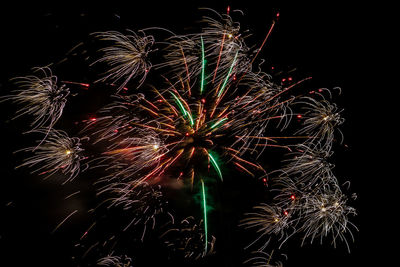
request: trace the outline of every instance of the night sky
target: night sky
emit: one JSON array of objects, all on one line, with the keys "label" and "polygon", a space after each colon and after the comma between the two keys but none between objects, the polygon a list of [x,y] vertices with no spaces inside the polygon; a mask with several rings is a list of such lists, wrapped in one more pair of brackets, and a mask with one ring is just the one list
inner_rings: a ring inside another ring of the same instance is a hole
[{"label": "night sky", "polygon": [[[351,181],[350,191],[357,194],[358,198],[350,204],[356,208],[359,215],[350,219],[359,227],[360,232],[355,232],[355,243],[350,242],[351,254],[347,252],[346,246],[339,242],[337,248],[333,248],[328,239],[322,246],[317,239],[314,244],[300,247],[301,241],[294,239],[283,248],[289,259],[283,262],[286,267],[303,266],[375,266],[375,262],[383,263],[387,257],[380,256],[383,242],[374,231],[379,223],[374,221],[379,211],[376,192],[381,191],[381,187],[373,183],[374,179],[387,179],[378,175],[379,164],[373,160],[371,144],[378,141],[370,121],[381,125],[374,96],[372,82],[376,67],[374,39],[379,38],[379,11],[371,7],[352,7],[329,4],[319,6],[283,7],[269,1],[261,5],[256,1],[223,1],[186,1],[192,4],[179,4],[175,1],[164,1],[160,4],[153,1],[143,1],[139,4],[117,4],[112,1],[106,4],[86,5],[76,5],[69,2],[50,6],[45,5],[2,7],[0,21],[2,54],[1,59],[0,88],[2,96],[9,91],[10,78],[29,73],[30,68],[60,61],[70,49],[96,31],[138,29],[160,25],[181,34],[195,25],[202,15],[196,8],[209,7],[224,13],[228,4],[233,9],[241,9],[245,14],[240,21],[242,29],[250,29],[252,34],[247,43],[260,45],[276,13],[280,14],[279,20],[260,57],[266,59],[265,66],[272,66],[285,72],[294,70],[298,77],[313,76],[312,86],[331,88],[337,86],[342,88],[342,95],[335,100],[344,110],[343,116],[346,120],[341,128],[345,136],[344,145],[334,153],[335,172],[340,182]],[[90,206],[93,193],[90,189],[91,179],[81,180],[77,179],[63,186],[56,179],[43,181],[41,177],[29,175],[29,171],[13,170],[22,157],[12,152],[31,145],[32,139],[22,134],[25,120],[9,121],[13,113],[13,106],[2,102],[0,125],[3,140],[0,183],[0,266],[78,266],[73,257],[77,253],[74,247],[82,232],[89,224],[89,218],[81,211],[56,232],[52,233],[57,224],[74,209],[85,210]],[[242,237],[228,220],[237,218],[232,209],[245,210],[258,202],[252,196],[251,189],[237,184],[227,184],[233,194],[221,197],[224,201],[233,200],[217,217],[225,216],[216,227],[222,234],[221,256],[203,260],[192,266],[239,266],[240,246],[231,245],[243,243]],[[181,266],[177,263],[166,262],[157,257],[157,245],[145,244],[137,249],[140,255],[136,266]],[[86,112],[94,111],[102,101],[100,97],[88,103],[81,99],[82,106],[67,107],[66,115],[73,117]],[[61,68],[63,79],[86,81],[93,78],[84,74],[84,68],[71,71],[67,63],[65,70]],[[63,198],[81,189],[79,196],[67,200]],[[236,199],[238,188],[244,192],[241,196],[243,201]],[[72,58],[72,64],[79,64],[79,59]],[[232,207],[239,203],[243,206]],[[361,264],[367,258],[367,264]]]}]

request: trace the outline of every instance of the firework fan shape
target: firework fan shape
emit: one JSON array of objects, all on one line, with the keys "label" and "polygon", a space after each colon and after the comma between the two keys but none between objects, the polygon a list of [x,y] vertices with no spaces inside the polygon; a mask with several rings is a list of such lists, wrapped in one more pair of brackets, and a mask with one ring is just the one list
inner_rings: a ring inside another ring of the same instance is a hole
[{"label": "firework fan shape", "polygon": [[38,173],[41,175],[45,175],[46,178],[59,173],[63,174],[65,177],[64,183],[69,181],[76,177],[79,173],[87,168],[87,164],[84,164],[84,168],[81,167],[81,162],[86,158],[83,154],[83,148],[81,148],[81,141],[79,138],[75,137],[70,138],[65,131],[52,129],[49,131],[45,129],[39,129],[34,132],[48,136],[44,141],[41,141],[39,145],[35,147],[29,147],[16,152],[33,152],[35,154],[25,159],[23,163],[16,168],[28,166],[26,167],[34,168],[33,173]]},{"label": "firework fan shape", "polygon": [[[43,68],[44,78],[29,76],[19,79],[22,86],[6,98],[24,106],[18,111],[17,116],[30,114],[34,118],[31,126],[45,136],[39,145],[22,151],[34,150],[34,155],[24,161],[19,167],[32,167],[34,172],[49,176],[60,173],[66,176],[66,181],[70,181],[89,166],[89,171],[96,171],[97,180],[94,184],[102,201],[99,206],[120,208],[133,218],[124,230],[137,225],[142,225],[142,242],[147,230],[157,231],[156,216],[166,213],[169,221],[161,231],[160,238],[169,249],[187,259],[195,260],[217,252],[217,239],[208,232],[208,217],[211,206],[210,188],[230,178],[226,170],[233,167],[241,171],[245,179],[257,179],[271,184],[272,201],[255,206],[254,211],[246,214],[239,225],[246,230],[254,230],[257,236],[246,248],[256,250],[244,264],[255,266],[283,266],[280,262],[271,259],[274,253],[264,252],[276,243],[279,248],[291,237],[302,234],[303,241],[331,238],[333,244],[340,240],[349,246],[346,233],[353,237],[350,228],[357,229],[347,218],[356,214],[355,210],[347,204],[348,199],[343,193],[330,161],[334,145],[342,136],[337,127],[344,122],[340,115],[341,111],[332,101],[332,93],[326,89],[311,93],[293,90],[304,87],[311,76],[288,83],[275,83],[272,76],[252,67],[276,24],[275,19],[262,43],[255,49],[245,43],[249,33],[241,30],[240,24],[233,20],[229,9],[225,15],[205,8],[213,16],[203,17],[201,32],[178,35],[162,28],[150,28],[135,32],[130,30],[125,34],[117,31],[97,32],[90,36],[103,46],[91,64],[107,67],[95,82],[111,89],[111,102],[100,108],[93,118],[86,120],[76,137],[69,137],[65,131],[53,129],[60,118],[69,92],[65,85],[90,87],[92,85],[63,81],[57,86],[57,79],[48,68]],[[190,192],[198,197],[201,218],[190,217],[177,218],[167,207],[169,195],[162,192],[170,189]],[[276,150],[286,156],[280,169],[267,170],[259,159],[263,153]],[[96,263],[102,266],[131,266],[131,257],[113,256],[113,251]],[[168,32],[170,36],[159,41],[150,34],[157,31]],[[135,84],[134,90],[129,91],[130,84]]]},{"label": "firework fan shape", "polygon": [[46,127],[49,131],[59,119],[63,112],[64,107],[67,101],[67,98],[70,93],[69,89],[64,84],[60,86],[57,81],[57,77],[53,75],[51,69],[47,67],[35,68],[32,70],[39,75],[32,75],[14,78],[15,83],[19,85],[19,89],[15,90],[13,94],[2,97],[1,101],[9,100],[14,102],[20,107],[13,119],[29,114],[33,119],[30,125],[33,130]]},{"label": "firework fan shape", "polygon": [[94,33],[93,35],[104,42],[109,42],[111,45],[99,50],[104,54],[101,58],[94,62],[93,64],[104,62],[111,67],[103,74],[104,76],[97,81],[102,81],[111,80],[115,83],[120,83],[118,90],[121,90],[131,78],[142,75],[141,82],[145,80],[147,74],[151,67],[150,63],[147,59],[148,54],[151,50],[150,49],[154,42],[154,38],[151,36],[141,36],[130,30],[129,34],[125,35],[115,31]]}]

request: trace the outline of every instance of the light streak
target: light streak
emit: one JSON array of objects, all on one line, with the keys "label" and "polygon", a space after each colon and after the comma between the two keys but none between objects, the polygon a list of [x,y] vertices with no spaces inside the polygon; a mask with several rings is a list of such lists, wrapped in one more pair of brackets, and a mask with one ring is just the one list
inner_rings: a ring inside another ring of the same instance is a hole
[{"label": "light streak", "polygon": [[205,64],[206,64],[204,48],[204,42],[202,36],[201,38],[201,46],[202,56],[201,75],[201,79],[200,92],[200,96],[203,93],[205,80]]},{"label": "light streak", "polygon": [[223,181],[222,173],[216,161],[212,155],[207,150],[207,153],[210,159],[213,166],[217,172],[219,176],[221,181]]},{"label": "light streak", "polygon": [[218,93],[218,97],[220,97],[224,90],[227,84],[233,69],[233,67],[236,63],[237,56],[239,52],[238,50],[235,55],[234,59],[231,66],[225,79]]},{"label": "light streak", "polygon": [[229,118],[224,118],[219,120],[218,121],[209,127],[212,129],[213,129],[217,127],[218,126],[219,126]]},{"label": "light streak", "polygon": [[205,239],[204,250],[204,254],[206,254],[208,249],[208,230],[207,213],[206,195],[205,189],[205,185],[203,180],[201,178],[202,192],[203,207],[204,221],[204,231]]},{"label": "light streak", "polygon": [[186,117],[189,118],[190,124],[192,127],[194,124],[194,122],[192,117],[190,113],[191,112],[188,112],[180,100],[175,94],[170,91],[170,93],[174,98],[176,102],[181,110],[181,112],[185,118]]}]

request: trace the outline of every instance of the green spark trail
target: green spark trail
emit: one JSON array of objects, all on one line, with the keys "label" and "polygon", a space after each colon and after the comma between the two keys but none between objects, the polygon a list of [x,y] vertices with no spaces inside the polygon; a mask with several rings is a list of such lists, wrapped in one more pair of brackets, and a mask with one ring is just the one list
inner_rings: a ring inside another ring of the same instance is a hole
[{"label": "green spark trail", "polygon": [[203,205],[204,219],[204,225],[205,243],[205,247],[204,254],[206,254],[207,253],[208,239],[207,219],[207,212],[206,197],[204,181],[201,178],[202,192]]},{"label": "green spark trail", "polygon": [[235,65],[237,57],[239,51],[237,51],[235,55],[234,59],[231,66],[230,67],[229,71],[220,90],[219,91],[218,96],[219,98],[222,94],[226,86],[233,69],[234,64]]},{"label": "green spark trail", "polygon": [[205,66],[206,62],[205,58],[204,45],[203,39],[201,36],[201,44],[202,60],[201,77],[201,83],[200,90],[200,94],[202,94],[204,89],[205,75]]},{"label": "green spark trail", "polygon": [[217,172],[219,176],[221,181],[223,181],[222,173],[216,161],[212,155],[210,155],[212,154],[208,152],[209,157],[213,166]]}]

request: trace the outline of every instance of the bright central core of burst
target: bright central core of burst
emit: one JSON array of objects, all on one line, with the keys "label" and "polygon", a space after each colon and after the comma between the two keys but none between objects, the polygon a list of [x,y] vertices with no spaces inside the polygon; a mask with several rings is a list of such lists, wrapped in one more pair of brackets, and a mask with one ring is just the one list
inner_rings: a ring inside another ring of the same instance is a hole
[{"label": "bright central core of burst", "polygon": [[185,166],[180,166],[180,173],[179,177],[184,174],[191,176],[192,183],[195,174],[195,170],[201,173],[203,172],[202,168],[205,165],[206,169],[209,170],[211,164],[213,166],[220,179],[222,180],[222,174],[215,155],[211,150],[217,145],[214,142],[216,138],[225,136],[223,134],[215,132],[227,125],[228,117],[226,116],[215,119],[210,119],[210,114],[207,114],[205,107],[205,100],[204,98],[199,101],[197,118],[193,118],[192,111],[184,107],[188,107],[187,103],[182,104],[180,99],[175,97],[176,106],[181,107],[181,123],[183,123],[176,127],[181,133],[183,137],[173,150],[172,154],[187,159],[180,162],[181,164],[183,161]]}]

